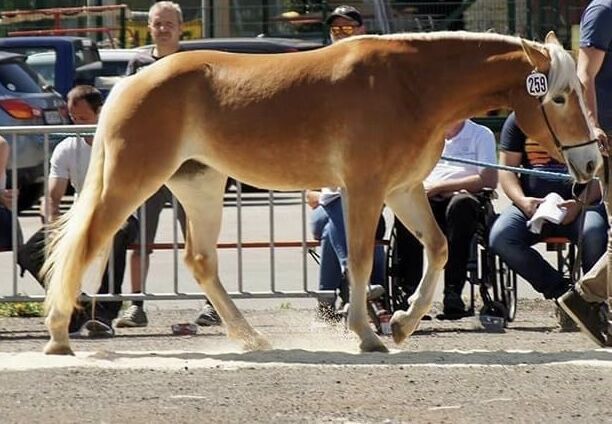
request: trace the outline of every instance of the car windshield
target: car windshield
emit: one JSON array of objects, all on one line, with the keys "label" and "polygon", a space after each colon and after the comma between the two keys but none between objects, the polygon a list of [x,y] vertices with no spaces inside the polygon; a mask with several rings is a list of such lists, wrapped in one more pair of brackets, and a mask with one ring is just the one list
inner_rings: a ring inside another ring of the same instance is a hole
[{"label": "car windshield", "polygon": [[41,85],[38,82],[37,75],[34,73],[21,63],[15,62],[10,62],[8,63],[0,63],[0,84],[9,91],[17,93],[39,93],[43,92]]},{"label": "car windshield", "polygon": [[56,55],[55,50],[50,50],[42,51],[39,49],[35,52],[31,49],[32,51],[25,53],[28,54],[26,62],[50,84],[55,86],[55,69]]},{"label": "car windshield", "polygon": [[114,61],[103,61],[102,70],[100,74],[102,76],[122,76],[126,74],[126,70],[128,62],[120,60]]}]

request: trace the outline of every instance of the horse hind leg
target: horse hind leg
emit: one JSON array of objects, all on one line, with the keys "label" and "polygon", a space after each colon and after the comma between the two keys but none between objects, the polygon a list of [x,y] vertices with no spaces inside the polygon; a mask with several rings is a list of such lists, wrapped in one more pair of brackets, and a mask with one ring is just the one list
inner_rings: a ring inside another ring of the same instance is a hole
[{"label": "horse hind leg", "polygon": [[218,267],[216,245],[220,231],[223,207],[223,200],[226,176],[211,168],[198,162],[191,160],[184,163],[167,184],[170,189],[182,204],[187,216],[187,227],[185,257],[185,261],[199,284],[221,317],[227,328],[229,338],[239,341],[246,350],[263,350],[268,349],[272,346],[259,332],[252,328],[237,308],[222,285],[218,276]]},{"label": "horse hind leg", "polygon": [[437,282],[447,259],[447,246],[446,239],[437,224],[434,217],[422,184],[407,190],[397,190],[391,193],[384,202],[392,209],[398,219],[423,243],[427,257],[427,266],[426,271],[416,291],[409,299],[410,306],[407,312],[401,311],[396,311],[391,320],[394,342],[399,343],[414,332],[420,322],[421,318],[430,311]]},{"label": "horse hind leg", "polygon": [[54,236],[48,250],[50,254],[45,264],[47,285],[48,289],[45,304],[48,312],[46,322],[51,337],[43,351],[48,354],[72,354],[69,341],[68,328],[70,319],[80,293],[82,277],[89,264],[94,260],[97,254],[107,247],[115,233],[120,227],[132,210],[138,206],[138,202],[146,200],[147,194],[137,194],[131,193],[129,199],[124,196],[116,196],[114,187],[120,187],[121,183],[115,180],[116,184],[102,194],[93,194],[94,188],[83,192],[71,211],[63,218],[63,223]]}]

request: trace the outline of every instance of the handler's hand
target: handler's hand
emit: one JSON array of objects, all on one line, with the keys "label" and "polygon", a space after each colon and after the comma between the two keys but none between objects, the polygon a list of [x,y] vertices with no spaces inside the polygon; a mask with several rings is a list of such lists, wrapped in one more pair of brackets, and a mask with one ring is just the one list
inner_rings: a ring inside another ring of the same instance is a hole
[{"label": "handler's hand", "polygon": [[601,128],[597,127],[595,129],[595,136],[598,141],[598,145],[601,152],[603,156],[609,156],[609,152],[611,149],[609,145],[609,141],[606,133]]},{"label": "handler's hand", "polygon": [[320,192],[311,190],[306,191],[306,201],[309,206],[313,209],[317,207],[319,204]]}]

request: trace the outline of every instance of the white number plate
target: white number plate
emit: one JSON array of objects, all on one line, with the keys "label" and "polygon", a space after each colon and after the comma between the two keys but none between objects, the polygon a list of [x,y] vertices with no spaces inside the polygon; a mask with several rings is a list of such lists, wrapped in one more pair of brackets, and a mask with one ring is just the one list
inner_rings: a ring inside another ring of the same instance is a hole
[{"label": "white number plate", "polygon": [[537,72],[533,72],[527,76],[526,81],[526,87],[528,92],[531,96],[538,97],[544,96],[548,91],[548,87],[547,78],[544,74]]},{"label": "white number plate", "polygon": [[62,123],[61,117],[58,111],[51,110],[48,110],[44,111],[44,119],[46,124],[53,125],[57,125]]}]

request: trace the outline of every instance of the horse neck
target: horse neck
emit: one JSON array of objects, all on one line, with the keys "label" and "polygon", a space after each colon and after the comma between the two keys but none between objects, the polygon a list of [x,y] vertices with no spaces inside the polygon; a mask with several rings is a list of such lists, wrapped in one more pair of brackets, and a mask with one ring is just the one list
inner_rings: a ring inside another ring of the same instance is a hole
[{"label": "horse neck", "polygon": [[418,50],[428,57],[419,66],[424,77],[421,81],[429,81],[424,94],[419,88],[420,95],[428,95],[432,99],[437,99],[434,106],[439,114],[453,120],[471,117],[490,110],[513,106],[513,93],[524,91],[525,80],[531,68],[519,43],[510,37],[479,40],[457,38],[423,41],[422,44],[411,42]]}]

